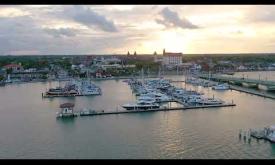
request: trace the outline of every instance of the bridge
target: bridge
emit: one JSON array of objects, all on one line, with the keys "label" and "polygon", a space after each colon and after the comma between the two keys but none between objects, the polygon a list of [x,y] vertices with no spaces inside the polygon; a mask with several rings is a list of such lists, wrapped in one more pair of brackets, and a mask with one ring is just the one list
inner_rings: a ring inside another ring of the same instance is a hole
[{"label": "bridge", "polygon": [[208,75],[210,74],[202,74],[197,77],[204,79],[209,79],[214,81],[225,82],[229,83],[230,84],[241,85],[245,87],[249,87],[256,88],[263,90],[270,91],[275,91],[275,81],[271,81],[256,79],[241,78],[226,76],[214,74]]}]

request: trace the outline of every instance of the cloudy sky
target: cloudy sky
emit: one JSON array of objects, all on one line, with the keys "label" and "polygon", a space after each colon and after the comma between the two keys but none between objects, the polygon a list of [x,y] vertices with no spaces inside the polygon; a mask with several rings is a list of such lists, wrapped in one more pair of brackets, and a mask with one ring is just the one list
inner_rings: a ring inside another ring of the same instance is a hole
[{"label": "cloudy sky", "polygon": [[77,5],[73,6],[69,5],[0,5],[0,55],[41,54],[110,54],[117,53],[117,54],[137,51],[137,53],[152,53],[156,51],[161,54],[163,47],[168,51],[187,53],[248,53],[253,52],[257,53],[262,52],[266,53],[275,52],[275,5],[271,6],[259,5],[191,5],[136,5]]}]

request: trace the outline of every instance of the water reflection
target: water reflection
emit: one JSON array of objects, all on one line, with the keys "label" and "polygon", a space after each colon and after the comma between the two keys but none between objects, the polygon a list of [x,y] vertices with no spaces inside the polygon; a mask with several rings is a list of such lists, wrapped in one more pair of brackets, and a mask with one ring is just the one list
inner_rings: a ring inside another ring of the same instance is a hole
[{"label": "water reflection", "polygon": [[73,124],[74,125],[76,118],[77,117],[69,117],[67,118],[56,118],[57,123],[61,124],[65,127],[66,127],[70,128]]}]

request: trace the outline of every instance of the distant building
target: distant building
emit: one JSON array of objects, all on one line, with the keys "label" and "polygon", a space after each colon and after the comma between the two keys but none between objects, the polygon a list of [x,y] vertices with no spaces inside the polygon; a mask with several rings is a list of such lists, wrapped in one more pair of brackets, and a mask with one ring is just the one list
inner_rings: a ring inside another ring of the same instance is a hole
[{"label": "distant building", "polygon": [[165,52],[165,48],[163,51],[163,55],[162,56],[158,55],[157,54],[155,51],[154,56],[154,62],[160,62],[163,64],[161,65],[172,66],[178,66],[182,65],[182,60],[183,54],[181,53],[175,53],[169,52]]},{"label": "distant building", "polygon": [[163,51],[163,59],[162,64],[165,65],[181,65],[182,63],[182,53],[177,53],[165,52],[165,48]]},{"label": "distant building", "polygon": [[0,69],[0,77],[6,77],[6,71],[2,69]]},{"label": "distant building", "polygon": [[22,66],[20,65],[22,64],[9,64],[2,67],[7,70],[10,69],[12,69],[12,72],[20,72],[24,70]]}]

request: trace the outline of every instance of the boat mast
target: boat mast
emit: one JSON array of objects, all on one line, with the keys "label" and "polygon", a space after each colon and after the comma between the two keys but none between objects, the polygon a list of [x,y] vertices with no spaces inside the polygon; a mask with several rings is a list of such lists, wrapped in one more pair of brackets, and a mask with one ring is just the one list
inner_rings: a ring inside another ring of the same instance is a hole
[{"label": "boat mast", "polygon": [[161,67],[159,65],[158,77],[159,79],[161,76]]},{"label": "boat mast", "polygon": [[143,66],[141,71],[142,81],[142,86],[144,83],[144,73]]}]

